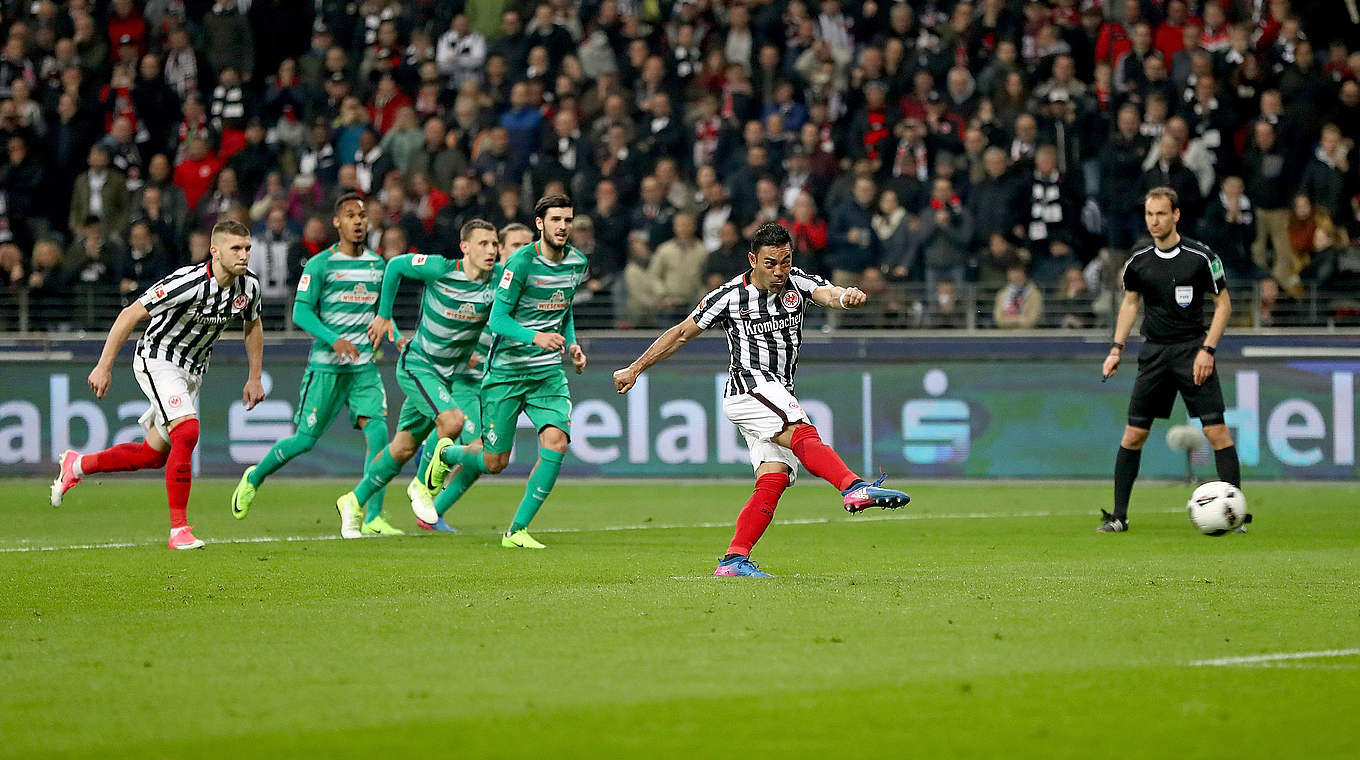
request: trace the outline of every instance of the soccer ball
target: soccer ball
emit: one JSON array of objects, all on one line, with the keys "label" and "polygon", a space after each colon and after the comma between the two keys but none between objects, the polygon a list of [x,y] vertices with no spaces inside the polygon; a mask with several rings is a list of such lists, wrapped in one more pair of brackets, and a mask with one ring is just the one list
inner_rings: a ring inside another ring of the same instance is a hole
[{"label": "soccer ball", "polygon": [[1242,490],[1231,484],[1221,481],[1212,481],[1204,484],[1195,489],[1187,504],[1187,511],[1189,519],[1194,526],[1203,533],[1212,536],[1219,536],[1234,530],[1248,521],[1247,506]]}]

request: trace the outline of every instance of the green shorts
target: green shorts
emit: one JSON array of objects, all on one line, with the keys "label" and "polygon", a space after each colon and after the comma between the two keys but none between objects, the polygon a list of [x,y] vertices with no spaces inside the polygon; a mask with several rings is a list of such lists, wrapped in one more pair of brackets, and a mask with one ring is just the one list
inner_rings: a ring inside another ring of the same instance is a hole
[{"label": "green shorts", "polygon": [[436,416],[446,411],[457,410],[465,415],[465,423],[458,443],[467,443],[481,436],[481,407],[479,397],[480,387],[476,380],[454,375],[450,380],[432,370],[399,362],[397,369],[397,382],[406,395],[398,420],[398,430],[409,431],[419,443],[434,429]]},{"label": "green shorts", "polygon": [[527,413],[536,430],[541,432],[545,427],[557,427],[570,435],[571,400],[566,374],[558,368],[542,374],[507,376],[489,370],[482,384],[482,406],[483,436],[486,452],[503,453],[511,451],[518,418],[522,411]]},{"label": "green shorts", "polygon": [[356,372],[336,372],[309,367],[302,378],[298,407],[294,419],[299,434],[319,438],[330,425],[342,405],[348,408],[351,424],[357,428],[359,419],[365,418],[385,420],[387,413],[387,399],[378,366],[371,364]]}]

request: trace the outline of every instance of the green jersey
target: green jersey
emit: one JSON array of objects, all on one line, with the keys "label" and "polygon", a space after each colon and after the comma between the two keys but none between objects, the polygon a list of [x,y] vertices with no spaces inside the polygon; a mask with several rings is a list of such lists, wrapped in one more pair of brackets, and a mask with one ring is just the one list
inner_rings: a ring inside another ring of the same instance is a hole
[{"label": "green jersey", "polygon": [[536,371],[551,367],[562,368],[561,353],[542,349],[531,342],[538,331],[564,334],[569,344],[576,341],[571,306],[577,288],[585,280],[588,260],[578,249],[568,245],[561,260],[557,262],[550,261],[540,251],[541,241],[535,241],[512,254],[504,265],[504,270],[497,279],[495,302],[487,331],[493,334],[490,368],[504,374],[527,370]]},{"label": "green jersey", "polygon": [[[309,367],[318,370],[336,372],[354,372],[374,362],[374,351],[366,331],[376,313],[385,262],[378,254],[365,248],[358,256],[345,255],[334,245],[309,259],[298,283],[293,313],[294,323],[316,338],[309,356]],[[360,353],[357,360],[345,360],[333,350],[333,344],[340,339],[350,341]]]},{"label": "green jersey", "polygon": [[402,362],[433,371],[441,377],[450,378],[457,376],[480,380],[484,372],[491,337],[483,335],[494,297],[493,286],[500,271],[495,270],[480,280],[472,279],[464,269],[462,261],[420,254],[409,254],[393,258],[388,264],[382,287],[382,297],[378,313],[389,319],[402,276],[425,282],[419,326],[403,351]]}]

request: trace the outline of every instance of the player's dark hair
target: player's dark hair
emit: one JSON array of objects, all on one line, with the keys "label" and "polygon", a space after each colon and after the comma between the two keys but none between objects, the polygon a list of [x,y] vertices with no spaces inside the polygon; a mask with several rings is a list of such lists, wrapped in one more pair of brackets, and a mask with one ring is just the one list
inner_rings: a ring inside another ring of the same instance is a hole
[{"label": "player's dark hair", "polygon": [[546,218],[547,211],[552,208],[564,208],[573,209],[574,205],[571,199],[566,194],[552,194],[543,197],[537,201],[534,207],[534,217],[536,220]]},{"label": "player's dark hair", "polygon": [[250,237],[251,233],[248,227],[236,220],[232,219],[223,219],[214,225],[211,232],[210,240],[214,240],[223,235],[232,235],[246,237]]},{"label": "player's dark hair", "polygon": [[791,245],[792,241],[789,231],[782,225],[776,222],[766,222],[757,229],[752,237],[751,244],[751,253],[757,253],[766,246],[779,247]]},{"label": "player's dark hair", "polygon": [[1179,197],[1177,192],[1172,188],[1165,186],[1161,186],[1150,189],[1143,198],[1143,206],[1149,199],[1156,198],[1163,198],[1169,201],[1171,208],[1173,212],[1179,209]]},{"label": "player's dark hair", "polygon": [[494,235],[497,234],[495,226],[490,222],[480,218],[475,218],[466,222],[460,229],[460,241],[468,241],[475,230],[482,230],[490,232]]},{"label": "player's dark hair", "polygon": [[512,222],[501,228],[498,233],[499,238],[503,241],[505,237],[514,232],[524,232],[532,235],[533,233],[526,224],[516,222]]},{"label": "player's dark hair", "polygon": [[365,199],[363,195],[354,191],[347,191],[339,196],[336,200],[333,206],[333,215],[338,216],[343,205],[348,202],[355,202],[364,203]]}]

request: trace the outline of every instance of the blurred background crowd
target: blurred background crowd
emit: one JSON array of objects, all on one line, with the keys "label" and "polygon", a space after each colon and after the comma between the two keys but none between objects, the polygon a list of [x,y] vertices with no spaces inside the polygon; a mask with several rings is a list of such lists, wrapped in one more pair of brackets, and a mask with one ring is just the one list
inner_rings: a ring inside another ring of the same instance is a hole
[{"label": "blurred background crowd", "polygon": [[842,2],[838,0],[404,0],[0,0],[5,40],[0,53],[0,331],[102,329],[122,305],[172,268],[207,257],[207,231],[219,217],[238,218],[256,232],[252,268],[264,281],[269,328],[288,329],[289,301],[305,260],[332,243],[331,202],[349,189],[370,197],[371,247],[387,256],[413,251],[457,257],[457,230],[471,217],[532,226],[532,203],[545,192],[566,191],[576,200],[575,244],[591,257],[591,273],[574,311],[580,328],[649,327],[682,316],[705,290],[746,270],[746,239],[761,222],[779,219],[794,232],[796,265],[871,292],[871,308],[818,327],[1002,328],[1103,326],[1117,307],[1118,269],[1145,237],[1139,198],[1150,186],[1169,185],[1180,193],[1181,232],[1210,244],[1226,265],[1241,324],[1334,324],[1360,321],[1360,177],[1352,151],[1360,131],[1360,17],[1356,0],[933,0]]}]

